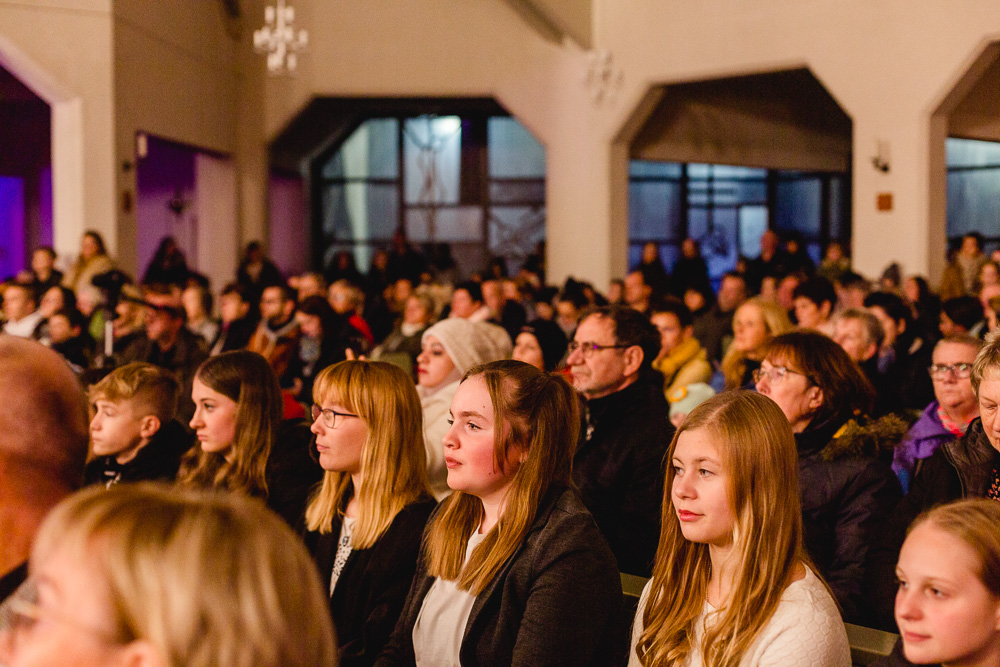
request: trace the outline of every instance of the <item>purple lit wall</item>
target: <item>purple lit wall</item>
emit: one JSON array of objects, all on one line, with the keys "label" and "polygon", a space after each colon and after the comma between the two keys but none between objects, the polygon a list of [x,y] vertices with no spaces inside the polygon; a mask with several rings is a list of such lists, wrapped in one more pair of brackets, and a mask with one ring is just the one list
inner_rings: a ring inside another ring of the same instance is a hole
[{"label": "purple lit wall", "polygon": [[25,224],[24,179],[16,177],[8,177],[0,176],[0,280],[4,280],[14,275],[24,267],[25,245]]},{"label": "purple lit wall", "polygon": [[308,268],[310,239],[308,224],[308,212],[305,198],[302,178],[271,174],[269,182],[269,252],[272,259],[285,275],[292,275],[304,272]]},{"label": "purple lit wall", "polygon": [[[195,148],[148,136],[148,155],[137,162],[137,263],[140,281],[164,236],[173,236],[187,257],[189,266],[193,265],[196,249],[195,185]],[[170,202],[175,199],[183,205],[183,209],[179,214],[170,209]]]}]

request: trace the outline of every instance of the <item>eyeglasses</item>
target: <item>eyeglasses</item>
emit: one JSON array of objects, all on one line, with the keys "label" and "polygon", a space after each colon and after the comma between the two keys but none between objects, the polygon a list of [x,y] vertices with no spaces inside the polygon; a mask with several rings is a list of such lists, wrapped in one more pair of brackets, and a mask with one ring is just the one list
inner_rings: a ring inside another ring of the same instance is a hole
[{"label": "eyeglasses", "polygon": [[113,632],[96,627],[48,609],[44,609],[38,602],[38,589],[33,579],[29,578],[0,606],[0,632],[10,650],[16,650],[21,640],[44,618],[60,622],[94,635],[111,644],[117,644],[127,642]]},{"label": "eyeglasses", "polygon": [[323,425],[327,428],[334,429],[336,425],[338,417],[358,417],[358,415],[348,413],[338,412],[332,409],[323,409],[314,404],[311,410],[312,419],[315,421],[321,417]]},{"label": "eyeglasses", "polygon": [[932,377],[943,378],[951,374],[960,379],[966,379],[971,376],[972,368],[972,364],[966,363],[959,363],[951,365],[933,364],[928,368],[929,373]]},{"label": "eyeglasses", "polygon": [[776,384],[780,382],[789,374],[796,374],[808,378],[806,374],[781,366],[773,366],[768,369],[759,368],[752,371],[752,376],[754,383],[759,383],[765,376],[771,384]]},{"label": "eyeglasses", "polygon": [[574,340],[569,342],[567,349],[568,356],[579,350],[584,358],[590,358],[595,352],[607,349],[622,349],[632,347],[632,345],[602,345],[589,341],[579,342]]}]

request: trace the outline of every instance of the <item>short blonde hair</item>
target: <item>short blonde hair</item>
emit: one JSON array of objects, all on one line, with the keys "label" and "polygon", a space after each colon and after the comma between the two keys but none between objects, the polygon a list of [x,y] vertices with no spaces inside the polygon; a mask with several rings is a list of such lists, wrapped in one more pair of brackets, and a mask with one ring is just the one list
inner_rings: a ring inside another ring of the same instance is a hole
[{"label": "short blonde hair", "polygon": [[92,404],[99,400],[106,400],[113,403],[130,402],[143,413],[138,416],[155,415],[163,425],[174,418],[176,411],[179,383],[172,373],[158,366],[142,362],[134,362],[116,369],[90,388],[89,393],[89,400]]},{"label": "short blonde hair", "polygon": [[985,343],[978,353],[974,361],[971,376],[972,387],[978,398],[981,383],[989,373],[1000,373],[1000,332],[993,331],[985,336]]},{"label": "short blonde hair", "polygon": [[266,509],[260,501],[236,495],[142,483],[108,490],[95,486],[68,498],[56,507],[41,527],[31,557],[32,569],[57,552],[87,566],[91,580],[104,586],[112,611],[115,634],[120,641],[145,640],[154,646],[167,665],[226,665],[231,667],[336,665],[337,654],[328,607],[315,567],[303,545],[279,517]]}]

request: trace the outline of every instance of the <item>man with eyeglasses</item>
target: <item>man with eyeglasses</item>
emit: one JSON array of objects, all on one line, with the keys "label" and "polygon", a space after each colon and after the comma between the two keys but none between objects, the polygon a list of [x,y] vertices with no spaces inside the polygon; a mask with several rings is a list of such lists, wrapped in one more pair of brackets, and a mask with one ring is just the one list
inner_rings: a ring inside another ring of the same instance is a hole
[{"label": "man with eyeglasses", "polygon": [[582,429],[573,465],[573,476],[581,496],[610,545],[622,572],[649,577],[659,537],[660,515],[664,477],[663,460],[674,430],[669,420],[669,407],[662,391],[662,380],[650,367],[660,348],[660,336],[648,319],[634,309],[622,306],[609,306],[590,311],[581,321],[569,346],[567,360],[573,384],[584,402]]},{"label": "man with eyeglasses", "polygon": [[975,337],[966,335],[942,339],[933,350],[932,363],[927,370],[933,384],[935,399],[926,407],[921,416],[910,429],[902,443],[895,448],[892,467],[899,478],[904,492],[908,491],[912,478],[920,469],[924,461],[942,445],[964,435],[973,419],[979,416],[978,404],[970,377],[975,358],[983,343]]}]

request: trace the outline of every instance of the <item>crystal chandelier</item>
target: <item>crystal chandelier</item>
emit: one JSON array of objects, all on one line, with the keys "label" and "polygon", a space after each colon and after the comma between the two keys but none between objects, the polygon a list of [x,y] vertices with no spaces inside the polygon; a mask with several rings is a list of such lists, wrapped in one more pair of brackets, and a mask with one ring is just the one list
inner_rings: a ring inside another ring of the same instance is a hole
[{"label": "crystal chandelier", "polygon": [[308,32],[303,29],[295,31],[292,25],[294,21],[294,8],[286,5],[285,0],[277,0],[277,7],[269,5],[265,7],[265,27],[254,31],[254,42],[255,50],[260,53],[267,53],[267,66],[269,74],[276,75],[293,72],[296,68],[297,62],[296,52],[304,49],[308,43]]}]

